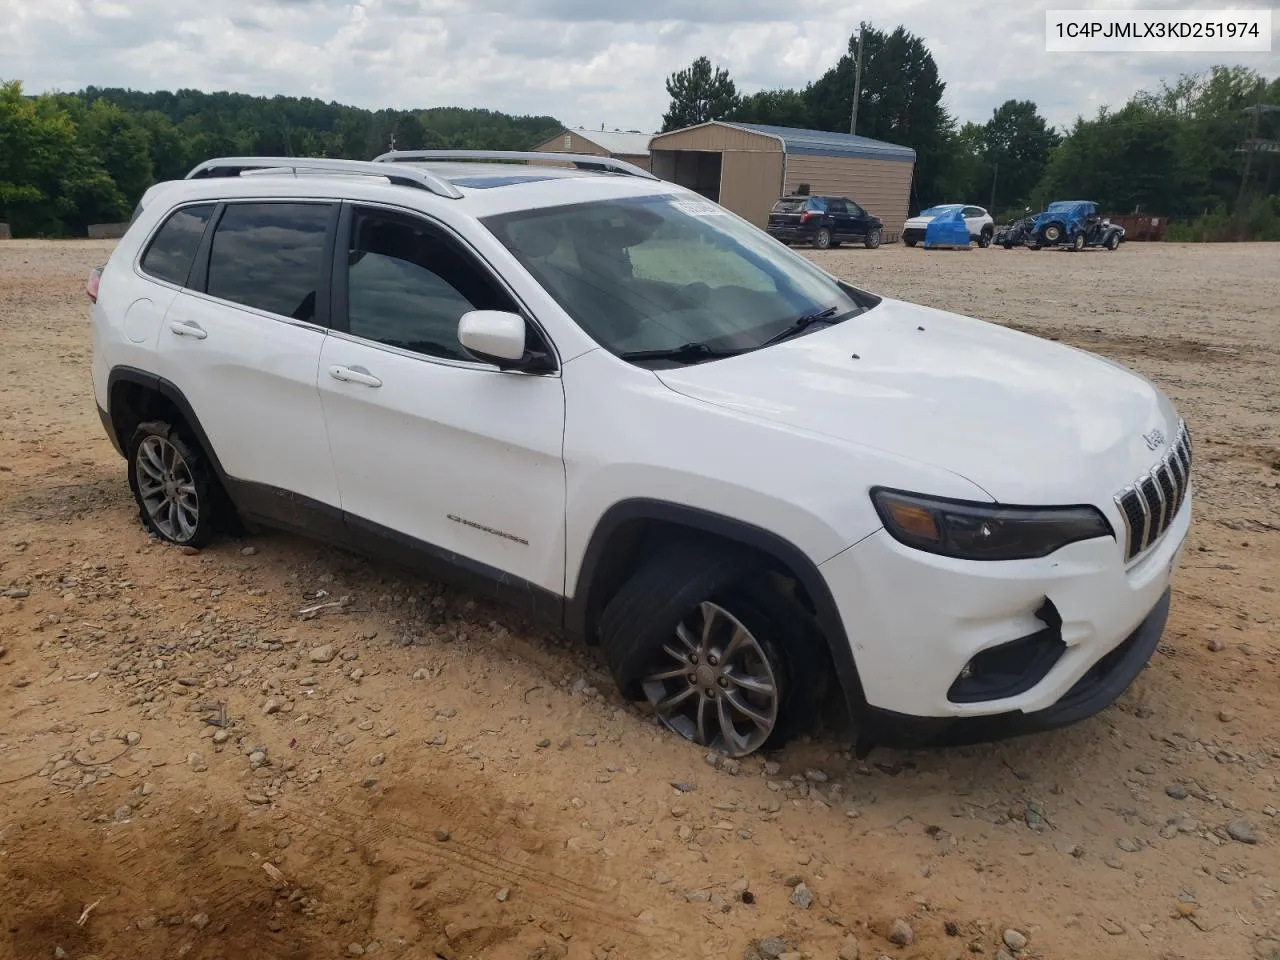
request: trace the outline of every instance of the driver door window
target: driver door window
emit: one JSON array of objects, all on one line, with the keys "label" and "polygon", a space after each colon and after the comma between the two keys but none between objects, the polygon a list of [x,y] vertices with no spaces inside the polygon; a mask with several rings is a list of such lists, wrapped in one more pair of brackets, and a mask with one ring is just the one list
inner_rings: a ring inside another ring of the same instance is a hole
[{"label": "driver door window", "polygon": [[350,335],[421,354],[457,360],[474,361],[457,340],[459,318],[473,310],[517,311],[513,301],[454,240],[440,229],[409,216],[356,207],[353,212],[347,259],[347,331]]}]

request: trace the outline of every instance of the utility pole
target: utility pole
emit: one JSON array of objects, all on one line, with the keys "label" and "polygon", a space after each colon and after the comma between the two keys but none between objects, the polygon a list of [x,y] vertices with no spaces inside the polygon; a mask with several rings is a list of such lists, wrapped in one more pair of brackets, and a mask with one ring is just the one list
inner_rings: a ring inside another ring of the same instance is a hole
[{"label": "utility pole", "polygon": [[1253,155],[1257,146],[1259,134],[1259,128],[1265,85],[1263,79],[1259,76],[1257,84],[1257,95],[1255,104],[1252,110],[1253,114],[1250,137],[1246,150],[1245,164],[1237,200],[1237,215],[1243,218],[1243,203],[1245,198],[1247,185],[1251,170]]},{"label": "utility pole", "polygon": [[860,26],[856,55],[854,87],[850,129],[850,134],[856,134],[857,117],[859,108],[865,27]]},{"label": "utility pole", "polygon": [[995,212],[996,192],[996,188],[998,173],[999,162],[997,158],[994,163],[993,181],[992,184],[991,201],[988,210],[993,216]]}]

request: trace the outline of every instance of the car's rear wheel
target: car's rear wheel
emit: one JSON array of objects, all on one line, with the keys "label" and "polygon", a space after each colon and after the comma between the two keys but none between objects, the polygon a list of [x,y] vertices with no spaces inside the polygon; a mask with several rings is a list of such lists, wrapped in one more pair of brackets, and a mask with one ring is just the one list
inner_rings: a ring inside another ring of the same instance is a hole
[{"label": "car's rear wheel", "polygon": [[800,608],[782,594],[753,555],[713,545],[688,544],[658,553],[633,576],[606,605],[600,619],[600,641],[616,680],[626,695],[647,700],[663,725],[690,741],[737,758],[781,743],[814,713],[825,661],[820,639]]},{"label": "car's rear wheel", "polygon": [[983,229],[979,237],[978,242],[979,248],[987,248],[992,244],[993,232],[989,229]]},{"label": "car's rear wheel", "polygon": [[814,247],[818,249],[828,249],[832,246],[833,236],[829,228],[821,227],[815,234],[813,242]]},{"label": "car's rear wheel", "polygon": [[882,231],[878,228],[872,228],[867,234],[865,241],[865,247],[869,249],[875,249],[880,246],[882,238]]},{"label": "car's rear wheel", "polygon": [[168,542],[184,546],[201,547],[210,540],[214,532],[214,481],[197,447],[186,440],[173,425],[161,420],[141,423],[135,430],[129,446],[128,479],[144,525],[157,536]]}]

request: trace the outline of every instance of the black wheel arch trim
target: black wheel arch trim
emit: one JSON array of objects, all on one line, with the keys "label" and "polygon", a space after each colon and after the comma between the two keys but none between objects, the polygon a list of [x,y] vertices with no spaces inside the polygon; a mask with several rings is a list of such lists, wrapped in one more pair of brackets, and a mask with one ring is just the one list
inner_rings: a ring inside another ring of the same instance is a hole
[{"label": "black wheel arch trim", "polygon": [[[175,384],[156,374],[134,367],[122,365],[112,368],[108,376],[107,389],[108,405],[112,403],[117,385],[121,383],[130,383],[153,391],[172,403],[181,415],[224,488],[228,489],[228,477],[205,431],[187,398]],[[126,451],[129,438],[117,435],[115,423],[115,412],[109,408],[106,412],[106,422],[110,424],[113,441],[121,452]]]},{"label": "black wheel arch trim", "polygon": [[808,555],[780,535],[746,522],[702,509],[654,499],[637,498],[616,502],[599,519],[583,554],[573,592],[565,604],[565,630],[571,636],[581,639],[590,638],[592,610],[598,608],[597,573],[614,534],[626,523],[649,521],[675,526],[740,544],[758,551],[788,568],[795,576],[813,604],[815,617],[822,633],[848,706],[855,717],[860,716],[866,702],[849,639],[837,606],[824,577]]}]

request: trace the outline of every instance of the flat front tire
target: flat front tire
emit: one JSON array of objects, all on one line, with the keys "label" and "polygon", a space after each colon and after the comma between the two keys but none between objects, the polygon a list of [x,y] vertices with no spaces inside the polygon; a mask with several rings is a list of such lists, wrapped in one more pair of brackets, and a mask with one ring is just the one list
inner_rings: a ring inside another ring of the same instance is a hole
[{"label": "flat front tire", "polygon": [[826,660],[820,637],[798,608],[778,591],[756,557],[733,548],[693,543],[664,550],[645,563],[605,606],[600,619],[600,640],[610,668],[624,695],[648,701],[662,725],[699,745],[737,758],[764,748],[778,746],[814,715]]},{"label": "flat front tire", "polygon": [[214,532],[214,480],[197,446],[185,439],[175,426],[163,421],[142,422],[136,429],[128,446],[128,478],[143,524],[160,539],[182,546],[200,547],[208,543]]}]

